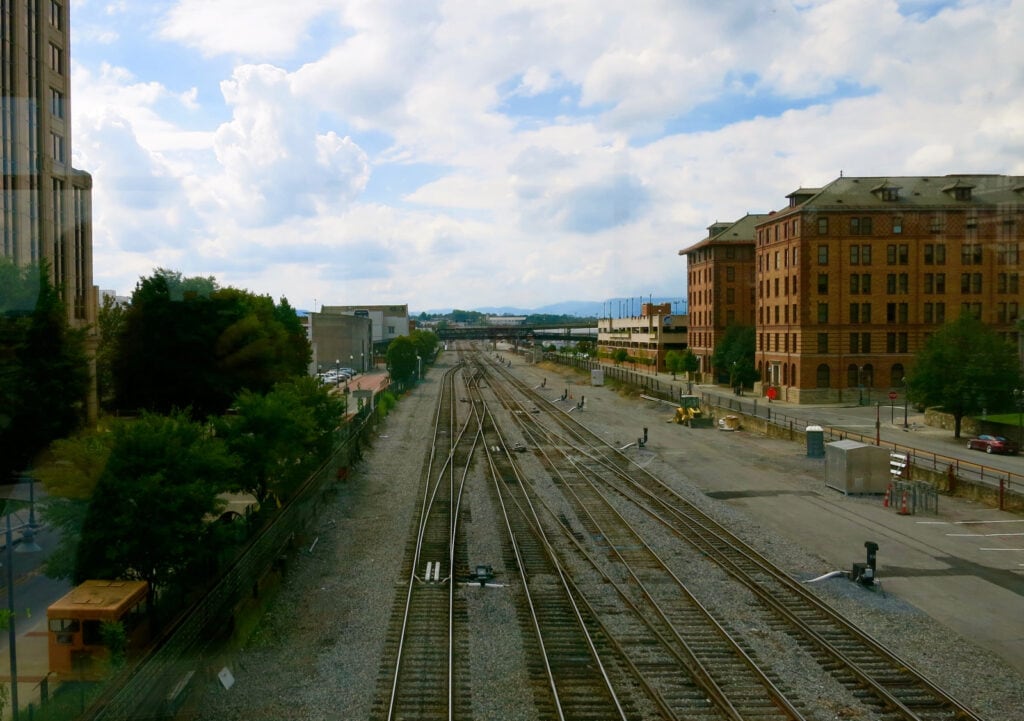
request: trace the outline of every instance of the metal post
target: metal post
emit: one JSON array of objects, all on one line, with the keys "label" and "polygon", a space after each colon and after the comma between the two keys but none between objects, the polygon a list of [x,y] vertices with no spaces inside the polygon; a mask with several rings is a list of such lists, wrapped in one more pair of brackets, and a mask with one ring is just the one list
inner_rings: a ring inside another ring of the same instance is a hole
[{"label": "metal post", "polygon": [[6,517],[6,556],[7,572],[6,576],[8,608],[9,614],[8,622],[11,689],[11,701],[12,721],[18,721],[19,715],[16,646],[13,559],[12,551],[13,545],[13,538],[9,511]]},{"label": "metal post", "polygon": [[908,385],[905,377],[901,378],[904,388],[904,423],[903,425],[904,429],[908,429]]}]

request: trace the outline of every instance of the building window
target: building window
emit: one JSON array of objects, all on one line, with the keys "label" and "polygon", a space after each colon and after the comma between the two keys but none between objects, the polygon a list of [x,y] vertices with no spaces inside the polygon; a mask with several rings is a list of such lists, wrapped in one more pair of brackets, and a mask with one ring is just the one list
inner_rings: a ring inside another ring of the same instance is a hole
[{"label": "building window", "polygon": [[821,364],[817,367],[816,376],[816,384],[818,388],[830,388],[830,370],[828,364]]},{"label": "building window", "polygon": [[931,219],[931,232],[935,233],[939,233],[943,231],[944,227],[944,220],[942,216],[938,215],[934,215]]},{"label": "building window", "polygon": [[863,332],[861,335],[861,353],[871,353],[871,334],[867,332]]},{"label": "building window", "polygon": [[903,294],[907,294],[909,291],[909,275],[906,273],[900,273],[897,277],[897,292]]},{"label": "building window", "polygon": [[63,30],[63,16],[61,4],[55,0],[51,0],[50,5],[50,22],[51,26],[58,30]]},{"label": "building window", "polygon": [[726,280],[730,282],[735,280],[735,266],[726,266]]},{"label": "building window", "polygon": [[855,332],[849,334],[849,352],[852,354],[857,354],[861,352],[860,347],[860,334]]},{"label": "building window", "polygon": [[946,316],[945,309],[945,302],[939,302],[935,304],[935,323],[941,324],[945,323]]},{"label": "building window", "polygon": [[63,50],[52,43],[49,46],[49,51],[50,69],[59,74],[63,74]]},{"label": "building window", "polygon": [[64,118],[64,96],[62,92],[55,88],[50,88],[50,111],[53,116],[57,118]]},{"label": "building window", "polygon": [[861,308],[860,315],[862,323],[871,323],[871,303],[862,303]]},{"label": "building window", "polygon": [[860,323],[860,303],[849,303],[849,323]]},{"label": "building window", "polygon": [[946,273],[937,273],[935,276],[935,294],[944,294],[946,285],[945,286]]},{"label": "building window", "polygon": [[958,187],[954,189],[954,197],[956,200],[965,201],[971,199],[971,187]]},{"label": "building window", "polygon": [[818,273],[818,281],[817,285],[819,294],[828,295],[828,281],[829,277],[827,273]]},{"label": "building window", "polygon": [[850,292],[852,295],[859,294],[860,290],[860,276],[857,274],[851,274],[850,279]]},{"label": "building window", "polygon": [[997,277],[997,293],[1008,293],[1017,294],[1019,291],[1019,277],[1018,273],[999,273]]},{"label": "building window", "polygon": [[859,265],[860,261],[860,245],[851,245],[849,249],[850,253],[849,255],[850,259],[849,261],[850,265]]},{"label": "building window", "polygon": [[980,244],[966,243],[962,246],[961,253],[961,263],[964,265],[978,265],[982,264],[982,247]]},{"label": "building window", "polygon": [[819,303],[818,306],[817,318],[819,323],[828,323],[829,313],[828,303]]},{"label": "building window", "polygon": [[891,324],[896,321],[896,303],[886,303],[886,322]]},{"label": "building window", "polygon": [[1019,262],[1019,245],[1016,243],[1001,243],[997,246],[996,261],[998,265],[1017,265]]},{"label": "building window", "polygon": [[928,323],[934,323],[934,304],[930,302],[923,303],[923,322]]},{"label": "building window", "polygon": [[904,324],[908,323],[909,313],[909,303],[898,303],[898,322]]},{"label": "building window", "polygon": [[829,344],[828,341],[829,333],[817,333],[817,352],[823,354],[830,352],[828,348]]},{"label": "building window", "polygon": [[818,245],[818,265],[828,265],[828,250],[829,250],[827,245]]},{"label": "building window", "polygon": [[892,234],[902,234],[902,217],[898,216],[894,216],[892,219]]},{"label": "building window", "polygon": [[817,226],[819,235],[828,235],[829,224],[827,216],[818,218]]},{"label": "building window", "polygon": [[735,301],[735,288],[729,286],[726,290],[726,302],[729,304],[733,304]]},{"label": "building window", "polygon": [[886,277],[886,287],[888,295],[892,295],[896,293],[896,274],[892,273],[888,273]]},{"label": "building window", "polygon": [[906,244],[891,244],[887,246],[887,264],[892,265],[905,265],[909,263],[909,246]]},{"label": "building window", "polygon": [[56,163],[65,164],[65,153],[64,138],[56,133],[51,133],[51,156]]},{"label": "building window", "polygon": [[864,217],[858,218],[854,217],[849,219],[849,231],[851,235],[870,235],[872,231],[872,219],[869,217]]},{"label": "building window", "polygon": [[871,245],[861,245],[861,265],[871,265]]}]

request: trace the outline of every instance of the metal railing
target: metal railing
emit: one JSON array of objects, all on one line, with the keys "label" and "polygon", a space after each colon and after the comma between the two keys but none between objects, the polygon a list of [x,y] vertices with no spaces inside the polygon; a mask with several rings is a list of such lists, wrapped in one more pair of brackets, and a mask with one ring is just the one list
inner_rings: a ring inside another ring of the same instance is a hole
[{"label": "metal railing", "polygon": [[[853,440],[871,445],[876,445],[907,454],[910,466],[944,474],[951,478],[953,488],[960,482],[994,490],[998,495],[998,507],[1004,509],[1006,494],[1024,498],[1024,474],[1005,470],[883,439],[876,434],[864,434],[815,422],[785,413],[764,398],[737,395],[733,396],[716,394],[697,390],[703,405],[721,408],[727,411],[762,419],[767,423],[795,434],[805,434],[808,424],[822,427],[826,441]],[[675,402],[683,391],[691,392],[692,385],[684,381],[663,378],[624,367],[605,364],[592,359],[561,353],[544,353],[545,359],[584,370],[602,369],[605,376],[644,389],[644,394]]]}]

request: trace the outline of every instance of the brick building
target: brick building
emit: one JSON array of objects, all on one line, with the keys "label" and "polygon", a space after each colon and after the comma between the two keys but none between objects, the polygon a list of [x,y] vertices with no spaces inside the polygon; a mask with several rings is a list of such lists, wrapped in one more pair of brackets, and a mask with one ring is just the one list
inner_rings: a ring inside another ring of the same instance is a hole
[{"label": "brick building", "polygon": [[713,372],[711,357],[727,326],[737,323],[754,326],[756,309],[755,286],[755,227],[766,215],[749,214],[732,223],[716,223],[708,227],[708,237],[678,253],[687,258],[688,336],[689,346],[701,363],[699,371],[704,377]]},{"label": "brick building", "polygon": [[882,391],[901,390],[906,370],[930,332],[967,310],[1015,344],[1020,342],[1021,295],[1021,247],[1024,241],[1024,176],[950,175],[923,177],[840,177],[822,188],[801,188],[788,195],[789,206],[760,219],[755,229],[756,287],[756,364],[762,375],[761,391],[769,384],[776,388],[780,399],[798,402],[873,401]]}]

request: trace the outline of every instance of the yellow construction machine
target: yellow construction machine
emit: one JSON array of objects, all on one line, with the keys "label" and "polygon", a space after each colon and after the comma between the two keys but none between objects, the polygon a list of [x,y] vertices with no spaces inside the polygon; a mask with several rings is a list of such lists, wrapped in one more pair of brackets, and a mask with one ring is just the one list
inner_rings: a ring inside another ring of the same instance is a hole
[{"label": "yellow construction machine", "polygon": [[680,403],[676,410],[674,417],[670,422],[686,425],[690,427],[711,427],[713,424],[713,419],[705,416],[701,408],[700,397],[692,395],[680,395]]}]

